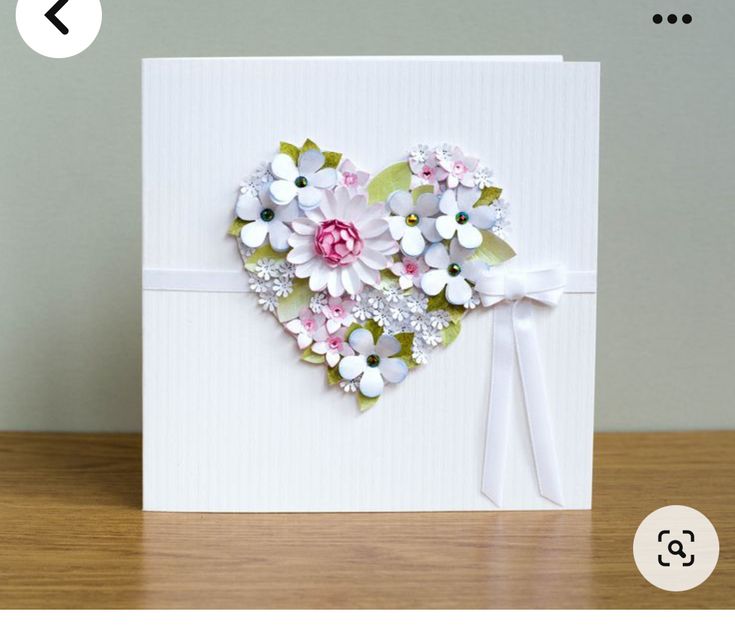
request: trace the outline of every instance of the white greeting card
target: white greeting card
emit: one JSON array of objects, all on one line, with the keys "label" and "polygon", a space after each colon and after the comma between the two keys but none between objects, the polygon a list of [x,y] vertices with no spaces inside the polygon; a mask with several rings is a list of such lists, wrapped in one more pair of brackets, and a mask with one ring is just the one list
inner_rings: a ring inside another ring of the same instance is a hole
[{"label": "white greeting card", "polygon": [[143,61],[143,177],[144,509],[182,511],[401,511],[590,508],[591,501],[596,285],[599,67],[597,63],[565,63],[558,57],[174,59]]}]

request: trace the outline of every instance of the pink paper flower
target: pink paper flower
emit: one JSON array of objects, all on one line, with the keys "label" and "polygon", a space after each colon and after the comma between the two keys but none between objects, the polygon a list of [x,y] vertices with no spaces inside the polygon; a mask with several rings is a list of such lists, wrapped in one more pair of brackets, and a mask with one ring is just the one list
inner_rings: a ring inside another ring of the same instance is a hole
[{"label": "pink paper flower", "polygon": [[326,361],[330,367],[334,367],[340,360],[344,356],[354,356],[354,351],[345,339],[346,328],[339,328],[333,332],[328,332],[325,328],[321,328],[317,333],[312,350],[318,354],[325,355]]},{"label": "pink paper flower", "polygon": [[338,219],[324,220],[318,227],[314,239],[315,252],[331,267],[344,266],[350,265],[358,259],[363,249],[363,242],[355,225]]},{"label": "pink paper flower", "polygon": [[341,185],[349,190],[351,194],[361,191],[366,184],[369,178],[369,173],[362,171],[358,171],[352,162],[346,158],[338,169],[339,175],[339,181]]},{"label": "pink paper flower", "polygon": [[300,349],[304,349],[313,343],[317,335],[321,336],[322,330],[326,335],[325,322],[325,316],[322,314],[317,314],[307,307],[300,312],[299,317],[288,322],[285,326],[292,333],[297,336],[297,343]]},{"label": "pink paper flower", "polygon": [[437,184],[440,179],[443,180],[447,175],[438,165],[435,157],[432,155],[427,157],[424,162],[420,162],[413,159],[409,159],[409,166],[412,172],[410,187],[412,189],[420,186],[431,185],[437,190]]},{"label": "pink paper flower", "polygon": [[455,188],[460,184],[467,187],[473,187],[475,183],[473,174],[478,164],[478,159],[473,157],[466,157],[460,148],[445,145],[436,151],[437,161],[442,171],[437,175],[437,179],[441,181],[446,180],[447,188]]},{"label": "pink paper flower", "polygon": [[323,307],[322,311],[326,318],[326,328],[329,333],[333,333],[342,326],[348,327],[354,322],[354,318],[352,314],[354,303],[353,299],[344,299],[340,297],[329,297],[327,304]]},{"label": "pink paper flower", "polygon": [[406,290],[413,286],[420,287],[421,279],[423,275],[429,268],[423,258],[417,258],[404,256],[402,260],[393,264],[390,268],[393,273],[399,277],[399,284],[402,290]]}]

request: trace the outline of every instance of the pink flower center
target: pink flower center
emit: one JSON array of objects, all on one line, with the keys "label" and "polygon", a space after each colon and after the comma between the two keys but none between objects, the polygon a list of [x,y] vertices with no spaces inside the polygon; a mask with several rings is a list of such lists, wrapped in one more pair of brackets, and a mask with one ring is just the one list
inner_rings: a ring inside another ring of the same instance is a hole
[{"label": "pink flower center", "polygon": [[357,260],[363,249],[363,242],[354,224],[335,219],[330,219],[321,223],[316,231],[314,243],[316,253],[323,258],[328,265],[333,267],[350,265]]},{"label": "pink flower center", "polygon": [[463,162],[454,162],[452,168],[453,175],[460,176],[466,173],[468,169]]},{"label": "pink flower center", "polygon": [[352,187],[356,186],[358,182],[358,178],[356,173],[352,172],[344,172],[343,175],[343,181],[344,185],[348,187]]},{"label": "pink flower center", "polygon": [[418,264],[414,262],[406,261],[408,262],[404,262],[405,273],[412,276],[417,274],[418,272]]},{"label": "pink flower center", "polygon": [[330,351],[338,351],[342,349],[343,342],[341,338],[334,336],[328,338],[327,343],[328,347]]},{"label": "pink flower center", "polygon": [[434,170],[430,167],[426,165],[422,167],[421,174],[421,175],[423,179],[427,180],[431,180],[434,174]]},{"label": "pink flower center", "polygon": [[331,311],[334,318],[339,319],[343,318],[345,313],[344,309],[341,305],[331,306]]},{"label": "pink flower center", "polygon": [[301,322],[305,330],[310,333],[314,331],[316,327],[316,323],[314,319],[307,319]]}]

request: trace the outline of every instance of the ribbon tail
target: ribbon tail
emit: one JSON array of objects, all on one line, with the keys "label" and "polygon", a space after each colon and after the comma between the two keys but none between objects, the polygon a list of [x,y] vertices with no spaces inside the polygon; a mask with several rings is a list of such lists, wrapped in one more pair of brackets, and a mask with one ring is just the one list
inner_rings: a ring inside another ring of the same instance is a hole
[{"label": "ribbon tail", "polygon": [[482,492],[500,508],[502,504],[511,412],[513,375],[514,369],[514,339],[512,303],[502,302],[496,305],[494,310],[490,396],[486,431],[485,454],[483,469]]},{"label": "ribbon tail", "polygon": [[530,299],[522,299],[514,303],[512,313],[512,324],[514,328],[517,354],[533,452],[540,494],[555,503],[562,506],[564,502],[560,471],[552,425],[553,425],[540,356],[533,312],[534,306]]}]

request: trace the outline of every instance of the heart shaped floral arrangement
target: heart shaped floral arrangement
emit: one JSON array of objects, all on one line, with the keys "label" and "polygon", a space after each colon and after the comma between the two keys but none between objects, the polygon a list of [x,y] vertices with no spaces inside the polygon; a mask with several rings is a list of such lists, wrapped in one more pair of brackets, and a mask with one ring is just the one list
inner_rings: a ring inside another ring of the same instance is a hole
[{"label": "heart shaped floral arrangement", "polygon": [[328,383],[337,384],[346,392],[356,393],[361,410],[375,403],[387,384],[400,384],[414,367],[425,364],[432,349],[453,343],[461,329],[461,318],[471,309],[492,303],[487,287],[494,267],[516,254],[505,240],[508,207],[492,180],[492,172],[454,146],[446,144],[433,148],[419,144],[401,161],[374,175],[359,170],[340,153],[322,150],[308,139],[301,148],[283,141],[271,162],[262,164],[241,186],[230,234],[237,237],[250,287],[262,308],[275,316],[295,338],[304,361],[325,366]]}]

